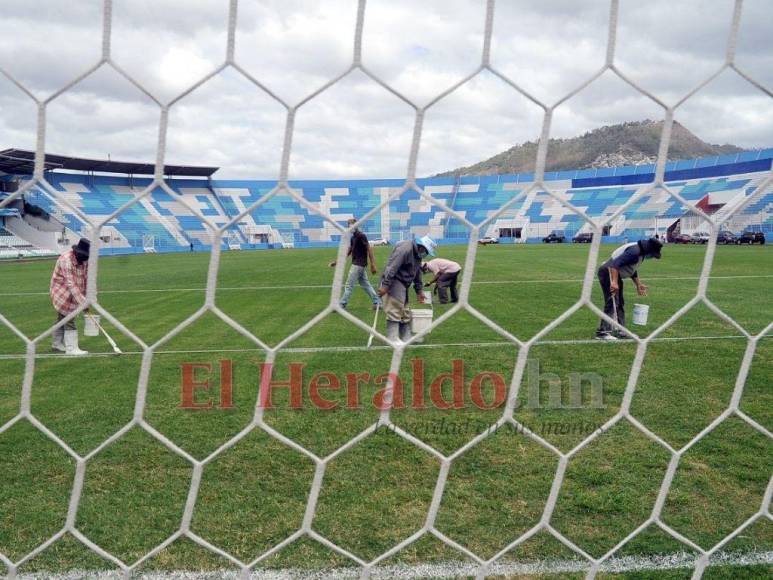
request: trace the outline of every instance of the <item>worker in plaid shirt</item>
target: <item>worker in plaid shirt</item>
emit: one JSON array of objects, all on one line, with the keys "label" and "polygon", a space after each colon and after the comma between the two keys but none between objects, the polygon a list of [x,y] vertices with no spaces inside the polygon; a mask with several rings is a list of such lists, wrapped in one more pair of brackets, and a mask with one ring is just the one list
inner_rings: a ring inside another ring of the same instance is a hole
[{"label": "worker in plaid shirt", "polygon": [[[52,276],[50,286],[50,296],[54,307],[58,314],[57,323],[74,311],[86,301],[86,290],[90,244],[88,240],[81,238],[77,244],[58,258]],[[84,355],[89,353],[78,348],[78,333],[74,318],[55,330],[53,336],[53,349],[71,355]]]}]

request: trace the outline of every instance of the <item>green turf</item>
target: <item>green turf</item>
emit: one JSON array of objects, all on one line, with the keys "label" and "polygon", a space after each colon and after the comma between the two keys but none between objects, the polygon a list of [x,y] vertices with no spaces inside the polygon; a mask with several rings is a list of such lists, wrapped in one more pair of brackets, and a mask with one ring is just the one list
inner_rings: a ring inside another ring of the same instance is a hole
[{"label": "green turf", "polygon": [[[206,313],[181,332],[159,344],[149,367],[144,419],[195,459],[203,460],[247,426],[253,418],[267,354],[212,313]],[[405,352],[400,368],[401,390],[390,416],[396,425],[448,456],[500,418],[503,394],[510,389],[519,349],[467,312],[459,312]],[[294,364],[303,380],[300,406],[292,406],[291,388],[275,387],[264,422],[322,458],[374,423],[393,353],[376,340],[374,350],[362,351],[368,334],[334,312],[287,346],[291,349],[339,347],[338,351],[280,351],[273,362],[273,382],[290,381]],[[383,428],[336,457],[327,467],[312,527],[320,534],[365,560],[374,558],[422,528],[440,468],[439,459]],[[300,527],[314,474],[314,461],[261,431],[254,431],[205,466],[191,530],[236,557],[251,561]],[[482,557],[494,556],[540,520],[559,460],[556,455],[515,429],[506,426],[460,455],[451,466],[436,522],[437,530]],[[77,521],[77,528],[100,546],[131,564],[179,528],[191,477],[191,465],[137,427],[96,455],[88,464]],[[654,342],[647,351],[630,408],[632,415],[675,448],[685,445],[729,406],[747,343],[737,329],[700,304],[662,335],[693,340]],[[570,459],[551,524],[592,556],[601,556],[649,517],[669,460],[668,452],[623,420]],[[532,346],[516,405],[514,418],[565,453],[619,412],[636,352],[635,343],[556,343]],[[103,356],[73,359],[51,355],[48,336],[38,342],[31,396],[31,412],[78,454],[85,455],[132,419],[142,364],[141,348],[109,323],[105,325],[126,354],[114,357],[103,338],[81,337],[81,346]],[[663,509],[663,521],[706,549],[759,510],[773,467],[773,442],[741,420],[732,417],[691,448],[679,465]],[[223,253],[215,303],[225,314],[273,347],[329,305],[333,249]],[[579,299],[589,246],[501,246],[478,249],[469,302],[481,313],[520,339],[532,338]],[[0,434],[0,552],[15,561],[63,528],[76,462],[25,420]],[[99,260],[99,302],[147,345],[157,343],[204,304],[208,254],[156,254]],[[707,296],[750,333],[760,333],[773,319],[773,253],[767,247],[719,247],[716,254]],[[650,304],[650,324],[630,328],[643,335],[653,331],[696,294],[706,248],[666,246],[663,260],[647,262],[640,270],[651,296],[638,299],[627,284],[626,302]],[[0,264],[0,313],[31,338],[46,332],[55,319],[47,294],[52,260]],[[739,407],[766,429],[773,428],[771,376],[773,341],[763,338],[757,348]],[[0,426],[18,414],[25,369],[23,341],[0,325]],[[353,563],[313,539],[300,538],[257,565],[259,569],[292,568],[327,570]],[[67,535],[22,567],[19,572],[110,569],[111,565]],[[143,564],[141,570],[219,570],[233,564],[182,538]],[[464,555],[430,536],[388,557],[383,566],[467,559]],[[576,557],[553,537],[541,532],[505,554],[501,561],[570,560]],[[652,526],[621,549],[632,557],[691,550]],[[583,308],[545,336],[547,342],[591,339],[598,319]],[[211,409],[182,409],[181,380],[185,363],[197,363],[196,380],[210,384],[195,391],[195,402]],[[773,550],[770,526],[758,525],[728,546],[735,550]],[[771,571],[756,565],[734,571],[710,565],[706,577],[764,578]],[[356,288],[348,311],[369,327],[374,318],[365,294]],[[223,364],[232,370],[232,407],[221,409]],[[328,410],[313,405],[308,386],[315,378]],[[443,246],[442,256],[464,261],[465,246]],[[658,577],[689,578],[689,570],[673,570]],[[599,575],[605,578],[646,578],[633,573]],[[388,248],[376,249],[377,261],[385,264]],[[600,293],[594,280],[593,299],[599,305]],[[436,316],[450,307],[436,304]],[[478,397],[470,388],[478,376]]]}]

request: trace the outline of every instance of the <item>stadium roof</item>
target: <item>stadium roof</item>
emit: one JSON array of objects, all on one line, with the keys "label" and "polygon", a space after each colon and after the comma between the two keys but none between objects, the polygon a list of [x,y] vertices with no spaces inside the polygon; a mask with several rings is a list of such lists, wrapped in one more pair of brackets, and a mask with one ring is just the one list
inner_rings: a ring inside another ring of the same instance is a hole
[{"label": "stadium roof", "polygon": [[[45,170],[49,171],[58,169],[88,172],[97,172],[139,175],[154,175],[155,165],[151,163],[140,163],[103,160],[96,160],[47,154],[45,154]],[[9,174],[32,174],[34,170],[34,162],[35,152],[17,149],[7,149],[0,152],[0,171]],[[166,165],[164,169],[164,175],[209,177],[217,171],[219,167],[206,167]]]}]

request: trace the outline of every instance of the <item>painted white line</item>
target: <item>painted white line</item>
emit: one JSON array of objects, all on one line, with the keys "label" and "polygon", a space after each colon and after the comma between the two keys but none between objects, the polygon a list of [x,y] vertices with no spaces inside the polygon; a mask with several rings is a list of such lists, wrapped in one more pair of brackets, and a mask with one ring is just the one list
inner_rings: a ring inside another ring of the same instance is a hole
[{"label": "painted white line", "polygon": [[[250,291],[273,290],[329,289],[333,286],[329,284],[312,284],[308,285],[282,285],[258,286],[218,287],[218,291]],[[472,285],[534,284],[547,283],[583,283],[583,278],[568,278],[566,279],[536,279],[514,280],[473,280]],[[164,293],[173,292],[204,292],[206,287],[194,287],[192,288],[166,288],[158,289],[98,290],[98,294]],[[743,275],[721,276],[710,276],[708,280],[727,279],[762,278],[773,278],[773,274],[769,275]],[[700,276],[649,276],[645,280],[699,280]],[[21,296],[48,295],[48,292],[19,292],[15,293],[0,293],[0,296]]]},{"label": "painted white line", "polygon": [[[284,348],[279,352],[302,353],[325,352],[342,352],[361,351],[366,352],[374,350],[390,350],[393,348],[388,345],[378,345],[369,347],[365,346],[339,347],[308,347]],[[408,348],[434,349],[436,348],[455,347],[483,348],[490,347],[511,347],[516,346],[511,343],[504,341],[499,342],[463,343],[413,344]]]},{"label": "painted white line", "polygon": [[[565,340],[556,340],[538,341],[534,345],[552,345],[575,344],[620,344],[633,343],[636,341],[625,339],[621,339],[617,341],[611,341],[592,339],[569,339]],[[687,341],[708,340],[743,339],[747,339],[742,335],[724,335],[722,336],[700,336],[678,337],[656,337],[649,342]],[[769,335],[762,338],[771,338]]]},{"label": "painted white line", "polygon": [[[281,353],[305,353],[328,352],[347,352],[358,351],[367,352],[377,350],[389,350],[393,348],[387,345],[367,346],[356,345],[352,346],[306,347],[287,347],[280,350]],[[245,353],[254,352],[259,353],[264,351],[259,348],[224,349],[172,350],[166,351],[156,351],[155,355],[198,354],[221,353]],[[412,345],[417,348],[469,347],[473,348],[515,346],[511,343],[502,341],[503,342],[477,343],[454,343],[420,344]],[[112,352],[96,353],[91,351],[88,355],[84,355],[78,358],[113,356],[119,356]],[[39,353],[35,358],[63,358],[62,353]],[[26,358],[25,354],[0,354],[0,360],[9,359]],[[123,351],[123,355],[142,355],[143,351]]]},{"label": "painted white line", "polygon": [[[584,279],[531,279],[529,280],[501,280],[479,281],[472,281],[473,284],[487,285],[492,284],[510,284],[553,283],[582,283]],[[699,280],[701,276],[645,276],[646,280]],[[757,278],[773,278],[773,274],[769,275],[743,275],[721,276],[709,276],[709,280],[724,279]]]},{"label": "painted white line", "polygon": [[[384,579],[459,578],[476,576],[478,565],[467,561],[444,561],[431,564],[408,565],[404,564],[376,566],[372,571],[370,578]],[[695,567],[696,555],[684,552],[650,556],[628,556],[611,558],[600,567],[602,572],[615,573],[688,569]],[[523,561],[501,561],[491,564],[488,569],[488,574],[494,576],[515,576],[586,572],[590,566],[587,561],[578,558]],[[312,570],[295,568],[255,570],[248,575],[251,580],[324,580],[355,579],[360,577],[361,569],[353,566]],[[754,551],[750,552],[721,552],[712,557],[710,567],[732,567],[761,566],[773,564],[773,551]],[[209,572],[180,571],[166,572],[142,571],[142,579],[149,580],[237,580],[241,577],[239,571],[223,569]],[[99,580],[116,580],[123,577],[120,571],[92,570],[75,570],[61,574],[45,572],[20,574],[16,577],[22,580],[78,580],[84,578]]]},{"label": "painted white line", "polygon": [[[280,353],[350,352],[357,351],[367,352],[377,350],[391,350],[393,347],[386,345],[368,346],[354,345],[352,346],[305,347],[287,347],[280,349]],[[409,348],[423,349],[454,348],[471,348],[516,347],[513,343],[505,341],[496,342],[462,343],[442,343],[428,344],[422,343],[412,344]],[[537,341],[533,346],[550,345],[586,345],[590,344],[599,345],[634,344],[633,340],[604,341],[593,339],[568,339],[560,340]],[[197,354],[220,353],[234,353],[265,352],[259,348],[245,348],[231,349],[223,348],[221,349],[203,349],[156,351],[155,355]],[[650,340],[653,342],[746,339],[743,335],[717,336],[659,337]],[[121,355],[112,352],[91,352],[78,358],[101,357],[110,357],[126,355],[142,355],[143,351],[132,351],[124,350]],[[0,354],[0,360],[26,359],[26,354]],[[66,358],[62,353],[37,353],[35,358]],[[766,335],[760,340],[768,340],[773,339],[773,335]]]},{"label": "painted white line", "polygon": [[[305,289],[329,289],[333,285],[290,285],[286,286],[255,286],[233,287],[219,287],[218,290],[227,291],[243,291],[248,290],[252,291],[263,290],[282,290]],[[173,287],[160,289],[141,289],[119,290],[98,290],[98,294],[122,294],[145,293],[193,292],[203,292],[207,289],[203,287],[185,288],[174,288]],[[48,292],[22,292],[18,293],[0,293],[0,296],[19,296],[48,295]]]},{"label": "painted white line", "polygon": [[[86,355],[82,355],[77,357],[79,359],[109,357],[114,357],[126,355],[141,355],[142,351],[122,351],[122,355],[112,352],[90,352]],[[62,353],[42,353],[34,355],[36,359],[61,358],[61,359],[72,358],[77,358],[75,357],[68,357]],[[22,354],[0,354],[0,360],[22,360],[26,359],[26,355]]]}]

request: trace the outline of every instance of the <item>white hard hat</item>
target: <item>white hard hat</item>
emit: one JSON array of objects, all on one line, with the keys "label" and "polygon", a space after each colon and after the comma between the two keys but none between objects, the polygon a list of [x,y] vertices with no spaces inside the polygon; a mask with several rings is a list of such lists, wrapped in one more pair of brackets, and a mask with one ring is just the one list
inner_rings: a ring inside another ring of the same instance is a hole
[{"label": "white hard hat", "polygon": [[417,244],[423,246],[427,250],[428,254],[432,256],[436,256],[436,251],[437,243],[433,240],[427,235],[426,235],[421,238],[417,240]]}]

